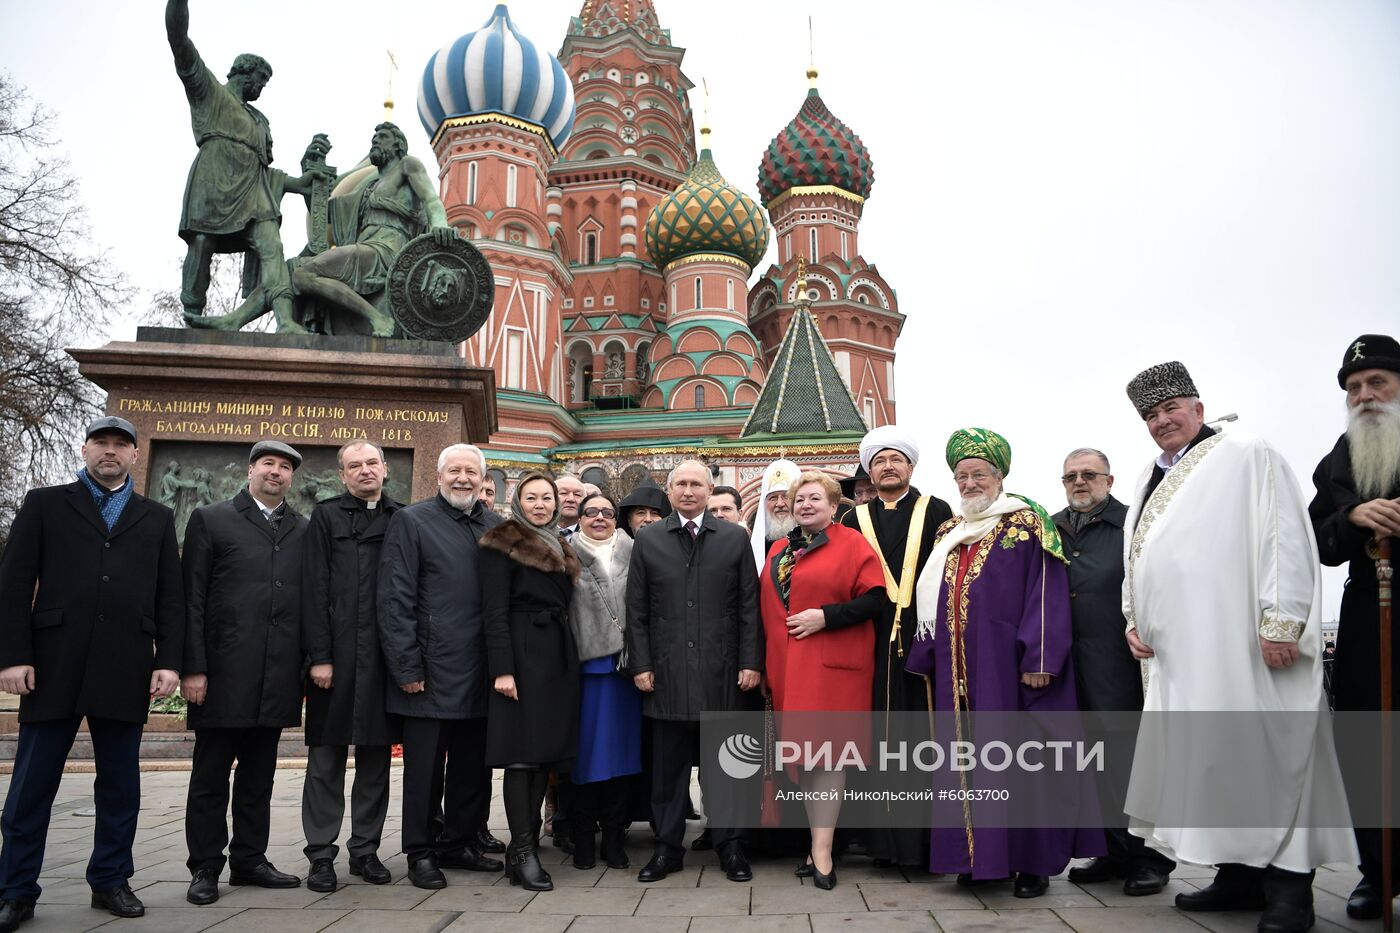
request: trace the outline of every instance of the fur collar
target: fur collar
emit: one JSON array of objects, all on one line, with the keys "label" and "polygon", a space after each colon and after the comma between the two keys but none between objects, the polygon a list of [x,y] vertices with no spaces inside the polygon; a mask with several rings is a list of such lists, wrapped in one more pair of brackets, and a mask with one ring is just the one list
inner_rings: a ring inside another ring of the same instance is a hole
[{"label": "fur collar", "polygon": [[574,551],[567,543],[563,543],[563,557],[562,561],[536,534],[513,519],[509,519],[490,530],[481,539],[481,545],[499,551],[524,566],[548,573],[567,573],[572,581],[577,581],[580,571],[580,563]]}]

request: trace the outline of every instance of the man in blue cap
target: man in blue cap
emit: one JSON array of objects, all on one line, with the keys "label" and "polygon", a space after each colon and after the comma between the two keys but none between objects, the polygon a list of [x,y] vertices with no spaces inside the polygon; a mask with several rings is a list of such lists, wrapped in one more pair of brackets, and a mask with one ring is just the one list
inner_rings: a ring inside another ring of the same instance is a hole
[{"label": "man in blue cap", "polygon": [[72,484],[30,490],[15,520],[0,565],[0,691],[20,695],[20,725],[14,772],[0,820],[0,931],[11,931],[33,916],[51,811],[65,763],[81,722],[86,716],[96,764],[94,849],[86,871],[94,907],[120,917],[142,917],[145,909],[128,884],[134,871],[132,849],[140,806],[139,746],[151,695],[169,696],[177,686],[183,636],[183,594],[172,510],[135,493],[130,473],[139,456],[136,430],[127,420],[108,416],[91,422],[81,451],[85,466]]}]

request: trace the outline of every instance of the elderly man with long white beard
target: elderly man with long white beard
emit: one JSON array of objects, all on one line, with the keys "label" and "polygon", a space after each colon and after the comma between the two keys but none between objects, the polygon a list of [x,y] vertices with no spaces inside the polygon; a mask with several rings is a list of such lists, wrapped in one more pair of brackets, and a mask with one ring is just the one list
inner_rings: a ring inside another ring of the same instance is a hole
[{"label": "elderly man with long white beard", "polygon": [[788,496],[789,486],[802,472],[800,467],[791,460],[779,459],[770,464],[764,471],[751,537],[751,542],[757,568],[761,571],[766,564],[768,551],[773,542],[785,538],[796,526],[796,521],[792,514]]},{"label": "elderly man with long white beard", "polygon": [[[1311,882],[1316,865],[1350,859],[1356,851],[1347,824],[1345,796],[1322,691],[1319,566],[1316,546],[1296,479],[1283,458],[1262,439],[1240,432],[1217,434],[1204,424],[1204,409],[1190,375],[1180,362],[1151,366],[1128,383],[1127,392],[1162,454],[1141,476],[1125,526],[1124,615],[1133,656],[1149,660],[1144,710],[1125,807],[1131,831],[1176,861],[1218,866],[1212,885],[1176,897],[1177,908],[1189,911],[1262,910],[1259,933],[1302,933],[1314,924]],[[1152,715],[1207,712],[1209,717]]]},{"label": "elderly man with long white beard", "polygon": [[[1343,593],[1333,681],[1335,709],[1351,711],[1378,710],[1380,705],[1379,638],[1379,590],[1376,569],[1379,541],[1391,538],[1393,553],[1400,530],[1400,344],[1391,336],[1366,334],[1347,347],[1337,381],[1346,393],[1348,423],[1346,432],[1318,466],[1312,478],[1317,492],[1309,508],[1323,563],[1329,566],[1349,565],[1349,579]],[[1347,913],[1358,920],[1381,917],[1381,831],[1375,827],[1358,827],[1355,832],[1360,854],[1361,879],[1348,900]],[[1400,641],[1392,641],[1391,671],[1399,669]],[[1393,692],[1391,709],[1400,709],[1400,691]]]}]

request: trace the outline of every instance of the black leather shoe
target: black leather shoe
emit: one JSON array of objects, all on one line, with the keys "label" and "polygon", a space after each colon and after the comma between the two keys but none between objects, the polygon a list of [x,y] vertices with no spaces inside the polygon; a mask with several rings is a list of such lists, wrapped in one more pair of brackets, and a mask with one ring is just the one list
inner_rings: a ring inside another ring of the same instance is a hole
[{"label": "black leather shoe", "polygon": [[752,880],[753,876],[750,864],[742,851],[734,851],[720,859],[727,879],[733,882],[747,882]]},{"label": "black leather shoe", "polygon": [[692,802],[687,802],[687,811],[685,815],[685,821],[697,821],[703,818],[702,814],[696,810]]},{"label": "black leather shoe", "polygon": [[1382,901],[1379,885],[1363,877],[1350,894],[1346,906],[1347,915],[1353,919],[1364,920],[1370,920],[1379,919],[1382,915]]},{"label": "black leather shoe", "polygon": [[362,877],[367,883],[379,885],[386,884],[392,882],[392,874],[382,863],[375,854],[368,854],[361,857],[350,856],[349,861],[349,870],[351,875]]},{"label": "black leather shoe", "polygon": [[278,889],[299,887],[302,881],[299,877],[278,871],[270,862],[266,861],[252,869],[246,870],[231,871],[229,883],[234,886],[254,886]]},{"label": "black leather shoe", "polygon": [[1257,927],[1258,933],[1305,933],[1315,925],[1315,914],[1311,905],[1276,901],[1269,904],[1264,910]]},{"label": "black leather shoe", "polygon": [[489,829],[484,828],[476,834],[476,847],[480,852],[485,853],[500,854],[505,852],[506,848],[506,844],[492,835]]},{"label": "black leather shoe", "polygon": [[426,889],[441,889],[446,887],[446,880],[435,859],[431,856],[410,861],[408,867],[408,878],[415,887]]},{"label": "black leather shoe", "polygon": [[1068,874],[1068,879],[1071,883],[1080,884],[1100,883],[1112,880],[1125,878],[1129,875],[1120,865],[1112,859],[1107,857],[1096,857],[1084,866],[1071,868]]},{"label": "black leather shoe", "polygon": [[1015,897],[1027,899],[1040,897],[1049,889],[1049,876],[1021,872],[1016,875],[1014,884],[1013,893]]},{"label": "black leather shoe", "polygon": [[219,897],[219,871],[211,868],[204,868],[196,871],[193,876],[187,892],[186,899],[189,903],[199,906],[209,905],[217,901]]},{"label": "black leather shoe", "polygon": [[334,867],[333,859],[322,858],[312,861],[306,881],[306,886],[309,890],[320,893],[332,893],[338,888],[338,881]]},{"label": "black leather shoe", "polygon": [[1176,894],[1175,905],[1179,910],[1204,912],[1213,911],[1244,910],[1261,911],[1265,907],[1262,885],[1236,882],[1222,882],[1219,873],[1216,880],[1205,888],[1192,892]]},{"label": "black leather shoe", "polygon": [[109,911],[111,915],[121,918],[137,918],[145,915],[145,907],[132,891],[128,884],[124,883],[114,888],[102,891],[92,891],[91,908]]},{"label": "black leather shoe", "polygon": [[454,852],[440,853],[437,857],[437,866],[442,869],[454,869],[484,872],[491,872],[500,871],[505,867],[502,861],[485,856],[473,847],[467,847]]},{"label": "black leather shoe", "polygon": [[0,901],[0,933],[13,933],[23,921],[30,919],[34,916],[34,905],[30,903],[5,899]]},{"label": "black leather shoe", "polygon": [[539,863],[537,847],[533,839],[518,843],[514,837],[511,844],[507,847],[506,859],[507,863],[506,874],[510,885],[518,885],[528,891],[553,891],[552,877]]},{"label": "black leather shoe", "polygon": [[833,865],[830,873],[824,874],[816,870],[814,863],[812,866],[812,878],[814,886],[818,889],[823,890],[831,890],[837,885],[837,876],[833,859]]},{"label": "black leather shoe", "polygon": [[693,840],[690,847],[692,851],[708,851],[713,849],[713,839],[711,829],[707,826],[695,840]]},{"label": "black leather shoe", "polygon": [[626,830],[619,826],[607,826],[602,829],[600,850],[602,857],[610,869],[623,869],[628,868],[630,863],[625,848]]},{"label": "black leather shoe", "polygon": [[664,879],[667,875],[683,870],[683,863],[681,859],[663,855],[654,855],[638,873],[638,882],[654,882]]},{"label": "black leather shoe", "polygon": [[814,863],[810,854],[794,871],[794,875],[799,878],[806,878],[813,877],[815,870]]},{"label": "black leather shoe", "polygon": [[1136,867],[1130,871],[1123,885],[1124,894],[1130,896],[1145,896],[1158,894],[1164,889],[1169,880],[1170,875],[1149,867]]}]

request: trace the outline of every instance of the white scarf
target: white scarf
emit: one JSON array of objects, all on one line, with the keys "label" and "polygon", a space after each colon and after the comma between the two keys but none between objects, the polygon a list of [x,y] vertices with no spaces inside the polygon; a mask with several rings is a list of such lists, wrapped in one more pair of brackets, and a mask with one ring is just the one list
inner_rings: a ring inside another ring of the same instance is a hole
[{"label": "white scarf", "polygon": [[595,559],[594,565],[597,573],[606,578],[610,578],[611,565],[612,557],[617,537],[616,529],[607,539],[597,540],[591,538],[581,530],[574,537],[571,543],[576,549],[586,549]]},{"label": "white scarf", "polygon": [[1002,493],[981,513],[967,516],[939,539],[917,580],[915,598],[919,613],[916,639],[931,638],[935,636],[940,590],[944,578],[946,561],[951,553],[960,546],[979,541],[990,533],[1002,516],[1028,508],[1028,504],[1020,498]]}]

